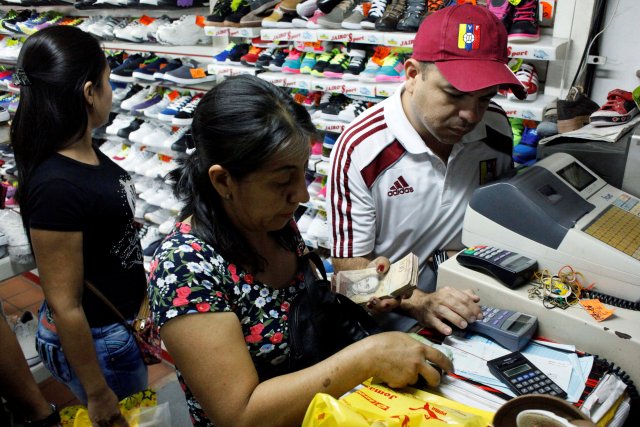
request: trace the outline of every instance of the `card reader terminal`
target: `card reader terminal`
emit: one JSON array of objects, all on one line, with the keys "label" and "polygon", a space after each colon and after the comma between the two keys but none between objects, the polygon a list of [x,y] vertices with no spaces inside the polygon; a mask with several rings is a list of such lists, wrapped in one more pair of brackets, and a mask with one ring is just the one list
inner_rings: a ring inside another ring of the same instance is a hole
[{"label": "card reader terminal", "polygon": [[518,312],[492,307],[482,305],[483,319],[469,324],[467,330],[487,336],[495,341],[499,344],[511,351],[516,351],[521,349],[526,346],[535,332],[538,324],[537,317]]},{"label": "card reader terminal", "polygon": [[509,288],[514,288],[530,281],[532,275],[537,269],[537,261],[514,252],[494,247],[481,245],[469,247],[457,255],[457,260],[461,265],[487,273],[499,280]]}]

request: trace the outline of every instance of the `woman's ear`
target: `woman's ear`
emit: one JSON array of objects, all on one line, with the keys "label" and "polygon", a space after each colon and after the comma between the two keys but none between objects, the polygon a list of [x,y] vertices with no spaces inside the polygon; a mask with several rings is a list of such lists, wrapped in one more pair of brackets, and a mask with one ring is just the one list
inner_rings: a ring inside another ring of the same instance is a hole
[{"label": "woman's ear", "polygon": [[209,178],[214,188],[218,193],[222,199],[231,199],[232,195],[232,177],[226,169],[220,165],[216,164],[211,166],[208,171]]},{"label": "woman's ear", "polygon": [[90,107],[93,107],[94,103],[94,99],[95,89],[93,82],[87,81],[84,86],[83,88],[83,92],[85,99],[87,103]]}]

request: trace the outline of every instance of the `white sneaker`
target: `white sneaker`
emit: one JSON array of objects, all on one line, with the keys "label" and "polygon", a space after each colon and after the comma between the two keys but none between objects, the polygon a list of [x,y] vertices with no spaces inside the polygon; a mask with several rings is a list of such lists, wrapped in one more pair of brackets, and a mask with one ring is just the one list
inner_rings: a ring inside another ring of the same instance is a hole
[{"label": "white sneaker", "polygon": [[313,220],[317,214],[317,210],[308,208],[298,220],[297,223],[298,228],[301,233],[307,233],[308,230]]},{"label": "white sneaker", "polygon": [[134,171],[136,174],[145,176],[145,172],[149,169],[155,167],[159,161],[160,161],[156,155],[152,156],[147,160],[139,164],[134,167]]},{"label": "white sneaker", "polygon": [[149,88],[143,89],[139,91],[130,97],[122,101],[119,108],[126,110],[131,110],[135,106],[141,103],[157,89],[153,86],[149,86]]},{"label": "white sneaker", "polygon": [[134,179],[134,183],[135,189],[137,194],[140,194],[149,189],[155,181],[156,180],[145,177],[139,175],[135,175]]},{"label": "white sneaker", "polygon": [[156,206],[161,207],[162,202],[168,198],[172,196],[171,190],[164,188],[160,188],[156,193],[148,197],[147,197],[146,201],[150,204]]},{"label": "white sneaker", "polygon": [[129,134],[129,140],[134,143],[142,144],[145,137],[150,134],[154,130],[156,126],[149,122],[144,122],[138,130],[134,131]]},{"label": "white sneaker", "polygon": [[170,24],[159,27],[155,34],[155,37],[159,43],[171,45],[195,45],[199,43],[206,44],[210,43],[211,38],[205,35],[203,28],[196,24],[196,15],[184,15],[179,19]]},{"label": "white sneaker", "polygon": [[106,128],[106,133],[110,135],[117,135],[118,130],[122,129],[130,125],[134,118],[135,117],[123,114],[118,114],[115,118],[111,125]]},{"label": "white sneaker", "polygon": [[171,146],[185,135],[190,129],[189,127],[181,127],[166,138],[162,142],[158,147],[166,150],[171,150]]},{"label": "white sneaker", "polygon": [[140,199],[139,199],[137,200],[136,201],[136,206],[134,216],[134,218],[144,218],[144,214],[148,211],[150,205],[145,201]]},{"label": "white sneaker", "polygon": [[311,222],[307,231],[307,234],[311,237],[320,240],[324,240],[328,239],[329,235],[329,230],[327,220],[326,213],[322,211],[317,211],[316,215]]},{"label": "white sneaker", "polygon": [[35,339],[38,326],[38,322],[31,311],[25,311],[21,316],[15,326],[14,330],[15,334],[29,366],[34,366],[40,362],[40,357],[36,349]]},{"label": "white sneaker", "polygon": [[170,217],[170,218],[166,220],[166,221],[159,225],[158,229],[160,233],[164,234],[168,234],[172,231],[174,226],[176,222],[176,218],[174,217]]},{"label": "white sneaker", "polygon": [[143,25],[140,27],[136,28],[131,31],[131,35],[135,40],[137,42],[146,42],[153,38],[158,29],[163,26],[170,24],[170,20],[168,16],[163,16],[156,19],[148,25]]},{"label": "white sneaker", "polygon": [[143,25],[138,18],[135,20],[130,22],[124,27],[119,27],[115,28],[113,32],[115,37],[122,40],[134,42],[137,42],[138,40],[132,36],[132,32]]},{"label": "white sneaker", "polygon": [[163,209],[159,209],[154,211],[146,213],[144,217],[147,220],[158,225],[159,225],[166,221],[171,217],[172,217],[171,213],[167,210]]},{"label": "white sneaker", "polygon": [[141,239],[141,245],[143,250],[153,243],[163,238],[163,235],[159,232],[158,227],[150,226],[145,234]]},{"label": "white sneaker", "polygon": [[159,113],[165,109],[169,105],[171,101],[167,93],[160,102],[144,110],[144,115],[150,118],[157,119]]},{"label": "white sneaker", "polygon": [[159,148],[163,147],[163,141],[170,137],[171,133],[171,129],[166,126],[159,126],[146,136],[144,138],[142,142],[145,146]]}]

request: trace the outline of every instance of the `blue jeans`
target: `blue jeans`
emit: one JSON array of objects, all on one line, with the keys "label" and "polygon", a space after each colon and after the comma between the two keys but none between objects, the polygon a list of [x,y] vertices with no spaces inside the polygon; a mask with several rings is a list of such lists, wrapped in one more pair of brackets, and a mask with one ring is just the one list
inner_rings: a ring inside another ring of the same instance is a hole
[{"label": "blue jeans", "polygon": [[[143,361],[134,336],[121,322],[91,329],[95,349],[100,367],[107,383],[120,400],[128,396],[145,389],[148,385],[148,375],[147,368]],[[60,343],[58,335],[44,325],[50,323],[44,319],[48,310],[45,301],[39,311],[39,324],[36,339],[37,350],[44,364],[55,379],[66,385],[83,404],[87,405],[87,398],[83,387],[75,373],[68,362]]]}]

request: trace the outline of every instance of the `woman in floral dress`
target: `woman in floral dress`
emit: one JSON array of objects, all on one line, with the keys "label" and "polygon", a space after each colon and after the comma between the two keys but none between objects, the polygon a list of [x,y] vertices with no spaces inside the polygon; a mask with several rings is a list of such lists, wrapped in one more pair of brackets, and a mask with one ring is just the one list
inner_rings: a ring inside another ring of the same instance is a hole
[{"label": "woman in floral dress", "polygon": [[244,426],[299,425],[313,396],[320,391],[338,397],[368,378],[377,376],[392,386],[402,386],[415,382],[420,374],[431,384],[439,383],[439,374],[424,360],[429,359],[446,370],[451,370],[451,364],[442,354],[398,332],[381,333],[361,340],[317,364],[296,372],[288,372],[288,317],[290,301],[304,287],[300,259],[305,248],[292,217],[297,207],[309,199],[305,179],[305,170],[315,129],[306,110],[280,89],[253,76],[240,76],[225,80],[205,95],[196,110],[192,127],[195,148],[182,167],[172,173],[177,194],[187,202],[174,229],[161,245],[152,259],[149,290],[152,308],[164,342],[175,362],[179,379],[184,389],[193,423],[197,426]]}]

